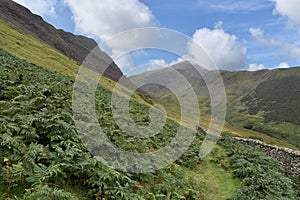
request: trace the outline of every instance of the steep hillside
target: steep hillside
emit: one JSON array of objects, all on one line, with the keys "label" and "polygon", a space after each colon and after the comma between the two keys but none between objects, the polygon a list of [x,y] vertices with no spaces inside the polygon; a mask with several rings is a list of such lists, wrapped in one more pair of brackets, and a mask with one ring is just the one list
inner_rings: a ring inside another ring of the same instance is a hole
[{"label": "steep hillside", "polygon": [[[227,99],[227,116],[226,120],[229,124],[243,128],[250,129],[261,132],[268,135],[290,143],[299,147],[300,141],[300,128],[299,123],[300,109],[299,104],[300,92],[300,68],[295,67],[288,69],[264,70],[254,72],[244,71],[228,72],[230,71],[219,71],[223,80],[226,91]],[[183,94],[188,92],[193,88],[199,99],[200,108],[202,112],[204,122],[200,122],[201,125],[207,126],[210,111],[209,107],[210,103],[210,99],[207,87],[203,77],[191,67],[189,63],[183,62],[167,68],[150,72],[143,73],[129,78],[132,80],[145,80],[168,74],[169,70],[174,69],[183,75],[189,81],[192,88],[178,88]],[[178,103],[172,93],[165,88],[157,85],[146,85],[141,88],[156,100],[166,106],[173,116],[180,117]],[[210,85],[216,81],[216,72],[212,71],[203,71],[203,75]],[[268,140],[265,142],[275,143],[268,138],[264,138],[253,133],[252,137]],[[225,126],[227,132],[237,132],[231,131],[230,125]],[[238,136],[242,136],[245,130],[241,130]],[[248,133],[244,135],[250,136]]]},{"label": "steep hillside", "polygon": [[[10,24],[5,22],[0,19],[0,34],[1,38],[0,43],[0,47],[10,52],[12,52],[19,57],[26,60],[28,62],[33,63],[50,70],[58,72],[67,76],[73,77],[75,78],[80,67],[78,63],[64,55],[57,50],[28,34],[24,34],[21,30]],[[103,76],[100,81],[102,86],[112,91],[116,85],[116,83],[110,79]],[[144,95],[139,93],[135,93],[132,97],[135,101],[142,103],[151,103],[151,101],[148,97]],[[124,87],[119,85],[123,89],[120,91],[122,96],[126,96],[130,98],[127,94],[130,93],[128,89]],[[106,60],[102,60],[103,64],[98,66],[105,66],[105,63],[109,62]],[[96,79],[97,74],[91,70],[90,71]],[[130,80],[129,82],[126,86],[130,85]]]},{"label": "steep hillside", "polygon": [[[19,59],[0,49],[0,107],[0,159],[2,160],[0,176],[0,198],[23,199],[93,199],[97,198],[116,199],[165,199],[168,195],[178,199],[184,195],[197,199],[204,196],[210,198],[224,199],[233,195],[239,184],[239,180],[233,178],[230,170],[221,167],[210,158],[202,161],[203,165],[209,166],[209,170],[197,170],[199,145],[202,137],[196,139],[193,146],[187,154],[181,157],[177,164],[173,164],[163,170],[159,170],[153,173],[141,174],[131,174],[119,172],[109,168],[94,159],[81,143],[74,125],[71,107],[73,85],[74,79],[42,68]],[[126,150],[131,150],[142,152],[158,149],[173,137],[178,127],[178,123],[168,120],[163,130],[155,136],[147,139],[130,137],[119,128],[112,116],[110,101],[111,91],[98,87],[97,92],[97,116],[103,129],[111,141]],[[137,122],[145,124],[149,123],[147,111],[147,106],[131,102],[131,112],[133,117]],[[210,180],[211,174],[216,174],[214,186],[219,188],[210,193],[211,187]],[[191,180],[184,177],[201,171],[202,176]],[[220,152],[215,157],[221,157],[226,155],[226,151],[219,146]],[[193,185],[192,181],[201,180],[201,184]],[[224,159],[225,164],[230,160]],[[203,184],[207,188],[201,188]]]},{"label": "steep hillside", "polygon": [[[81,64],[89,53],[97,46],[97,43],[92,39],[77,35],[57,29],[50,24],[44,21],[40,16],[32,14],[28,9],[18,4],[11,0],[0,0],[0,19],[10,23],[19,29],[23,32],[31,35],[41,41],[56,49],[61,52],[68,57],[76,61]],[[123,75],[121,71],[115,63],[111,59],[106,53],[99,51],[99,56],[101,56],[101,59],[106,60],[106,63],[111,63],[105,72],[104,75],[109,78],[116,81]]]},{"label": "steep hillside", "polygon": [[300,104],[299,106],[300,98],[300,69],[296,70],[292,70],[296,72],[292,75],[281,77],[273,77],[262,83],[257,86],[252,93],[247,94],[242,100],[242,103],[246,105],[248,109],[249,114],[255,115],[262,112],[267,120],[272,120],[282,122],[287,122],[294,123],[300,125]]},{"label": "steep hillside", "polygon": [[[235,125],[262,132],[273,137],[286,141],[299,147],[300,143],[300,127],[299,123],[300,107],[299,103],[300,99],[300,70],[299,66],[294,68],[286,69],[266,70],[255,72],[251,72],[252,76],[257,78],[254,80],[244,78],[248,83],[252,83],[247,91],[237,93],[228,84],[225,80],[225,84],[228,86],[229,96],[228,116],[227,120]],[[236,81],[236,85],[242,85],[244,84]],[[232,72],[230,73],[234,75],[236,73]]]},{"label": "steep hillside", "polygon": [[[205,83],[201,75],[193,66],[193,65],[188,62],[182,62],[177,64],[176,64],[170,68],[164,68],[160,70],[155,70],[140,74],[136,75],[130,77],[130,79],[134,81],[137,80],[142,81],[146,81],[155,80],[154,76],[155,77],[156,77],[161,74],[164,75],[170,74],[171,70],[175,70],[184,76],[189,82],[192,87],[197,86],[198,87],[194,87],[195,91],[195,93],[199,96],[207,96],[208,92],[206,86],[205,88]],[[152,97],[156,99],[160,99],[164,98],[164,94],[167,94],[168,89],[161,86],[155,84],[151,84],[141,88],[141,90],[143,90],[147,93],[151,94]],[[178,91],[187,92],[185,91],[192,88],[180,88],[184,86],[179,86],[177,89]],[[204,69],[201,69],[201,73],[205,74],[208,72]]]},{"label": "steep hillside", "polygon": [[[297,199],[298,195],[297,185],[286,174],[276,161],[244,145],[229,139],[221,140],[212,153],[204,159],[199,158],[199,149],[204,137],[199,131],[188,151],[175,162],[165,168],[151,173],[141,174],[124,173],[110,168],[94,159],[82,143],[74,124],[71,107],[73,85],[74,79],[42,68],[36,65],[28,63],[0,49],[0,157],[2,161],[0,175],[0,199],[46,200],[59,199],[147,199],[151,200],[162,199],[244,199],[245,197],[253,199],[272,199],[276,198]],[[168,143],[177,131],[179,124],[169,119],[161,131],[153,137],[146,138],[135,138],[123,132],[112,117],[110,97],[112,93],[108,90],[98,87],[96,93],[97,117],[105,133],[111,142],[125,150],[143,153],[155,151]],[[150,121],[148,115],[148,107],[132,101],[130,108],[131,115],[137,124],[147,125]],[[249,181],[253,177],[257,177],[253,181]],[[82,123],[87,119],[82,117]]]}]

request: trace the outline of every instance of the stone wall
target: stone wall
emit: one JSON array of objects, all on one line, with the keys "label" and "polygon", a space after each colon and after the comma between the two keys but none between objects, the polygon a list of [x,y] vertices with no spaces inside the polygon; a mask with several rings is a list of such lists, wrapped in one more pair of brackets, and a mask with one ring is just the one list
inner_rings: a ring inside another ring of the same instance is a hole
[{"label": "stone wall", "polygon": [[235,137],[233,137],[237,140],[241,141],[246,144],[256,148],[258,150],[274,158],[285,168],[287,172],[289,172],[292,176],[300,178],[300,151],[295,151],[291,149],[270,145],[262,142],[258,140],[251,139],[247,139]]}]

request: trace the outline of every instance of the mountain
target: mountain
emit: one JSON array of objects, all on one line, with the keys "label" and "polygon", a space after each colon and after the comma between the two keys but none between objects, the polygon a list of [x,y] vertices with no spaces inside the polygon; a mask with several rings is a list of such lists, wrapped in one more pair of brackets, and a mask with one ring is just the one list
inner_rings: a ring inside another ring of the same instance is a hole
[{"label": "mountain", "polygon": [[[262,70],[253,72],[247,71],[220,71],[221,77],[224,83],[227,99],[227,115],[226,120],[229,124],[261,132],[268,135],[290,143],[300,147],[300,67],[286,69]],[[208,81],[208,85],[216,83],[216,71],[203,71],[202,76],[187,62],[183,62],[163,69],[147,72],[130,77],[131,81],[140,80],[154,79],[158,76],[167,77],[171,70],[175,70],[184,76],[189,82],[198,97],[202,113],[210,115],[210,111],[209,107],[210,101],[208,90],[204,79]],[[156,101],[160,102],[170,108],[178,107],[170,91],[163,87],[156,85],[146,85],[142,87],[143,91],[153,97]],[[182,88],[178,86],[177,90],[189,92],[190,88]],[[170,109],[171,114],[175,109]]]},{"label": "mountain", "polygon": [[[0,0],[0,19],[13,25],[21,30],[26,34],[30,34],[39,40],[47,44],[61,52],[68,57],[72,59],[81,64],[89,53],[97,46],[97,43],[92,39],[82,36],[73,34],[56,28],[50,24],[44,21],[43,18],[30,12],[31,11],[11,0]],[[100,50],[101,51],[97,51],[99,57],[107,63],[111,63],[105,72],[104,71],[104,76],[116,81],[123,75],[121,71],[108,55]]]},{"label": "mountain", "polygon": [[[200,72],[196,70],[193,66],[193,65],[188,62],[184,61],[176,64],[169,68],[169,67],[158,70],[149,71],[147,72],[132,76],[129,78],[134,82],[142,82],[154,80],[163,79],[171,74],[174,70],[182,75],[187,79],[192,87],[198,85],[196,86],[201,86],[205,84],[205,83],[200,73],[205,74],[207,73],[207,70],[200,68]],[[150,94],[152,98],[157,99],[161,99],[163,95],[167,93],[168,89],[165,87],[160,86],[156,84],[149,84],[144,87],[140,88],[145,92]],[[207,93],[207,92],[206,90],[205,92],[203,87],[194,87],[196,95],[200,95],[203,93]],[[178,85],[177,88],[179,90],[188,90],[188,88],[180,88],[178,87],[183,87],[183,85]],[[176,76],[176,74],[172,74],[172,76]]]},{"label": "mountain", "polygon": [[[0,19],[0,161],[0,199],[23,200],[58,199],[78,200],[95,199],[129,199],[136,200],[147,199],[151,200],[160,199],[232,199],[299,199],[299,184],[276,160],[230,137],[221,137],[211,153],[205,158],[201,157],[200,150],[205,137],[203,132],[183,127],[184,131],[193,131],[195,137],[187,150],[179,154],[171,152],[166,147],[179,147],[186,144],[185,138],[180,137],[182,141],[177,141],[180,123],[168,117],[163,127],[155,134],[150,137],[135,137],[127,133],[125,129],[130,128],[129,118],[133,118],[133,123],[140,125],[143,131],[153,121],[149,113],[156,110],[143,101],[143,95],[131,93],[123,87],[122,92],[113,94],[125,103],[129,101],[130,117],[124,117],[123,112],[116,116],[112,109],[116,106],[112,104],[111,100],[116,83],[111,79],[103,77],[97,85],[94,102],[88,105],[85,98],[78,98],[79,102],[74,109],[74,83],[80,64],[35,36],[29,34],[17,27]],[[141,155],[156,153],[161,150],[164,155],[148,159],[128,157],[114,151],[108,152],[103,143],[102,134],[94,134],[99,125],[109,141],[124,152],[137,153]],[[173,155],[180,156],[175,162],[147,173],[136,173],[124,172],[121,170],[131,165],[132,170],[156,167],[160,163],[165,163],[165,158],[173,158]],[[118,170],[98,160],[94,157],[97,152],[100,157],[104,156],[107,161],[118,165]],[[111,59],[99,56],[96,61],[101,66]],[[192,77],[194,87],[202,84],[197,74]],[[175,68],[183,73],[187,72],[184,63]],[[120,119],[125,120],[125,128],[120,126]],[[78,125],[86,129],[82,133]],[[83,82],[87,87],[90,82]],[[94,110],[87,109],[94,105]],[[191,73],[185,73],[186,78]],[[91,121],[91,115],[96,119]],[[247,129],[253,135],[254,131]],[[238,132],[242,129],[233,129]],[[182,92],[187,92],[181,87]]]}]

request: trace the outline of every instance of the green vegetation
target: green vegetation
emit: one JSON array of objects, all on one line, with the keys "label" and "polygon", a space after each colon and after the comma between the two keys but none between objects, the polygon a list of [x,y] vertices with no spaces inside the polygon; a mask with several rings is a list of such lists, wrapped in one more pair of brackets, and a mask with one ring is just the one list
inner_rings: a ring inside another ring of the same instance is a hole
[{"label": "green vegetation", "polygon": [[271,158],[260,152],[255,151],[253,147],[246,146],[230,138],[226,138],[218,142],[222,145],[228,149],[228,155],[231,160],[231,167],[235,176],[242,179],[242,186],[237,192],[234,197],[229,198],[233,200],[246,199],[278,199],[282,200],[299,199],[299,190],[297,185],[290,178],[286,177],[285,173],[283,168],[279,167],[277,161]]},{"label": "green vegetation", "polygon": [[[18,29],[0,20],[0,46],[9,52],[13,52],[17,57],[12,55],[1,49],[0,56],[0,199],[29,200],[50,199],[150,199],[257,199],[297,199],[297,188],[291,179],[286,176],[283,171],[275,161],[246,146],[227,139],[219,144],[209,156],[202,160],[199,157],[199,148],[204,136],[199,133],[186,153],[174,163],[161,170],[145,174],[130,174],[111,169],[94,159],[82,143],[75,128],[71,108],[71,101],[74,78],[80,66],[59,52],[30,36],[23,33]],[[115,82],[103,77],[99,82],[104,88],[98,88],[96,94],[97,117],[105,133],[114,144],[128,151],[146,152],[155,151],[168,143],[175,135],[179,125],[176,121],[168,119],[161,132],[154,136],[146,139],[138,139],[124,133],[115,122],[112,115],[110,102],[111,90],[115,87]],[[143,126],[149,125],[149,104],[153,103],[147,96],[137,93],[131,98],[130,107],[130,114],[136,123]],[[235,127],[225,124],[225,134],[240,135],[248,137],[255,136],[271,143],[290,147],[288,144],[252,130]],[[168,110],[173,118],[178,118],[180,114],[177,107],[171,107],[177,102],[170,102],[167,96],[164,100]],[[204,115],[201,122],[204,128],[209,122],[209,115]],[[119,95],[128,99],[128,90],[124,88]],[[98,81],[96,75],[89,71],[90,75]],[[256,168],[257,172],[248,168]],[[194,124],[193,118],[190,124]]]},{"label": "green vegetation", "polygon": [[[232,136],[235,136],[247,138],[255,137],[269,144],[290,148],[295,150],[299,150],[299,142],[297,143],[292,139],[287,140],[287,137],[291,136],[296,135],[299,125],[294,124],[286,122],[266,121],[263,116],[257,115],[251,115],[246,112],[242,112],[237,110],[232,104],[227,107],[227,112],[226,121],[229,123],[225,125],[224,131],[232,133]],[[281,135],[284,137],[275,137]]]},{"label": "green vegetation", "polygon": [[[236,178],[232,180],[232,173],[230,167],[230,160],[227,155],[226,149],[218,144],[214,149],[208,156],[206,159],[202,161],[200,165],[197,166],[197,171],[186,168],[185,171],[185,176],[187,180],[193,184],[195,189],[202,191],[206,199],[225,199],[231,197],[235,194],[236,190],[241,184],[240,179]],[[209,182],[206,180],[210,180]]]},{"label": "green vegetation", "polygon": [[[0,47],[22,59],[26,60],[27,62],[35,64],[49,70],[53,71],[58,72],[64,75],[75,78],[77,74],[78,69],[80,68],[80,64],[69,58],[61,53],[57,50],[29,35],[24,33],[16,27],[9,24],[0,19]],[[143,104],[151,103],[151,100],[146,96],[142,94],[136,92],[132,97],[133,100]],[[117,84],[113,81],[103,76],[100,80],[101,85],[111,91],[115,86]],[[122,88],[121,92],[124,92],[122,96],[129,98],[126,94],[129,90],[124,87],[120,86]],[[90,70],[89,72],[90,76],[96,78],[98,74],[96,74]]]},{"label": "green vegetation", "polygon": [[[147,174],[131,174],[119,172],[105,166],[94,159],[86,150],[78,136],[73,121],[71,107],[71,97],[74,79],[49,71],[19,59],[1,50],[0,55],[0,121],[0,158],[1,162],[0,187],[0,193],[1,199],[9,198],[14,199],[141,199],[181,199],[185,196],[194,199],[200,199],[208,192],[199,187],[195,188],[193,184],[183,178],[188,168],[190,173],[196,173],[201,162],[198,153],[203,136],[198,136],[188,152],[178,160],[178,162],[162,170]],[[178,124],[170,120],[160,134],[146,140],[137,140],[124,134],[117,126],[111,117],[109,102],[111,91],[98,87],[97,96],[98,116],[104,129],[111,141],[125,149],[145,152],[158,148],[168,142],[177,130]],[[136,122],[142,124],[149,124],[146,106],[131,102],[131,113]],[[227,180],[234,191],[236,181],[231,178],[229,171],[226,175]],[[214,170],[222,171],[222,167],[214,165]],[[221,194],[214,194],[220,197],[224,196],[224,190]],[[204,180],[204,184],[209,184],[210,180]],[[222,188],[221,182],[216,185]]]},{"label": "green vegetation", "polygon": [[0,42],[0,46],[9,52],[13,53],[20,58],[26,60],[27,62],[34,63],[38,65],[51,70],[56,71],[68,76],[75,77],[76,74],[79,67],[79,64],[60,53],[60,52],[45,44],[33,37],[29,35],[25,34],[17,28],[7,23],[0,19],[0,35],[1,39]]},{"label": "green vegetation", "polygon": [[[248,123],[251,127],[251,129],[259,131],[288,142],[297,146],[300,147],[300,104],[299,106],[300,98],[299,92],[300,90],[300,75],[299,77],[296,72],[293,76],[283,77],[266,81],[260,84],[256,87],[255,92],[248,95],[242,99],[242,102],[248,107],[247,112],[253,116],[257,115],[263,117],[257,118],[252,117],[253,120],[245,120],[244,123]],[[276,90],[276,92],[272,91]]]},{"label": "green vegetation", "polygon": [[[255,97],[261,100],[256,102],[256,103],[249,99],[249,96],[247,96],[241,101],[246,103],[249,107],[248,112],[253,115],[257,114],[260,111],[269,111],[263,114],[267,120],[272,120],[280,122],[288,122],[298,124],[300,125],[300,104],[299,106],[300,99],[300,95],[298,94],[300,91],[300,76],[289,76],[291,77],[286,77],[278,79],[269,80],[257,86],[255,90]],[[275,89],[276,87],[276,92],[268,92]],[[287,110],[287,107],[291,107],[294,109]]]},{"label": "green vegetation", "polygon": [[[132,174],[120,172],[107,167],[95,160],[85,148],[79,138],[74,125],[71,108],[71,97],[74,79],[42,68],[19,59],[1,49],[0,54],[0,121],[0,158],[1,162],[0,185],[0,199],[23,199],[145,199],[225,199],[234,196],[244,195],[245,185],[238,192],[236,188],[240,187],[240,179],[232,177],[232,169],[237,170],[235,157],[244,156],[259,155],[254,151],[250,151],[243,145],[236,147],[234,142],[229,142],[216,148],[211,155],[203,160],[199,159],[199,148],[204,136],[199,133],[187,152],[178,160],[164,169],[145,174]],[[118,127],[112,118],[109,101],[111,93],[108,89],[98,88],[96,95],[99,120],[110,140],[124,149],[142,152],[154,151],[167,143],[174,135],[178,127],[177,123],[169,119],[159,134],[143,140],[138,140],[123,133]],[[287,190],[284,195],[279,188],[277,192],[265,194],[263,190],[259,192],[260,197],[267,197],[280,199],[280,195],[296,198],[295,193],[289,190],[293,185],[291,180],[284,175],[277,163],[269,159],[265,163],[260,162],[261,156],[257,156],[256,167],[262,167],[269,177],[274,172],[273,167],[280,171],[280,178],[275,184]],[[131,101],[130,111],[133,118],[139,125],[147,125],[149,121],[147,106]],[[273,187],[273,183],[266,182],[267,187]],[[226,149],[231,150],[230,157],[227,156]],[[263,167],[272,163],[270,170]],[[232,152],[231,148],[241,150]],[[240,178],[244,181],[244,177],[236,175]],[[247,155],[241,149],[246,149]]]},{"label": "green vegetation", "polygon": [[[240,127],[241,130],[244,126],[247,130],[240,132],[240,136],[249,136],[249,133],[253,133],[252,137],[260,137],[264,142],[294,149],[299,149],[300,139],[300,127],[298,123],[299,111],[299,94],[298,96],[299,87],[300,67],[294,67],[296,68],[269,70],[263,70],[255,72],[237,71],[239,72],[223,72],[223,77],[227,92],[227,101],[228,101],[226,121],[231,124],[234,128]],[[259,136],[262,132],[265,136]]]},{"label": "green vegetation", "polygon": [[[220,71],[226,91],[227,101],[226,123],[224,129],[224,133],[234,136],[247,138],[252,137],[259,138],[267,143],[299,150],[300,139],[299,110],[299,87],[300,67],[294,67],[296,68],[271,70],[261,70],[256,72],[242,71]],[[189,127],[193,127],[199,123],[203,128],[207,129],[210,122],[210,102],[211,100],[205,83],[202,78],[190,64],[184,62],[171,66],[171,67],[181,73],[189,81],[198,97],[201,113],[200,123],[191,117],[188,123]],[[148,93],[155,101],[164,105],[170,116],[175,119],[180,119],[180,110],[175,96],[166,88],[152,85],[145,85],[142,89]],[[168,74],[168,68],[147,72],[131,77],[132,80],[137,79],[144,80],[164,73]],[[216,77],[215,71],[208,71],[205,76],[208,79]],[[182,94],[189,91],[185,88],[181,88],[177,88]],[[192,111],[194,108],[188,108]]]}]

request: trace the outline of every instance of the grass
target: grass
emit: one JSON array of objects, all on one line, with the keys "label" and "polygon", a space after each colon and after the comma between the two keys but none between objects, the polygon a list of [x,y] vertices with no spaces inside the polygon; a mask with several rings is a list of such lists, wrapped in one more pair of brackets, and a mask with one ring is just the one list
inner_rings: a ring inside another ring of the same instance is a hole
[{"label": "grass", "polygon": [[[249,72],[245,73],[241,72],[234,72],[227,73],[227,77],[238,77],[231,84],[227,84],[227,97],[228,101],[226,122],[227,120],[232,126],[245,127],[251,127],[252,130],[265,134],[283,141],[291,144],[295,147],[292,149],[299,149],[300,140],[299,139],[300,127],[298,123],[299,112],[298,105],[298,94],[297,96],[299,78],[300,72],[299,68],[290,68],[288,69],[281,69],[265,71],[258,75],[259,72]],[[287,147],[291,147],[291,145],[282,145]],[[269,137],[265,138],[269,143]],[[242,74],[238,76],[239,73],[244,73]],[[270,142],[274,144],[274,141]],[[243,90],[239,88],[244,88]],[[249,132],[245,134],[248,135]]]},{"label": "grass", "polygon": [[240,180],[236,178],[233,178],[232,172],[228,169],[229,165],[229,160],[223,147],[217,145],[214,149],[213,153],[206,157],[196,169],[192,170],[188,168],[185,169],[186,177],[187,181],[194,185],[195,189],[200,190],[204,195],[205,199],[215,200],[224,199],[231,197],[236,191],[240,184]]},{"label": "grass", "polygon": [[[297,120],[299,116],[298,101],[297,91],[299,91],[298,86],[300,72],[299,68],[292,68],[281,70],[266,70],[258,72],[249,72],[245,71],[229,72],[221,71],[226,88],[227,102],[226,113],[227,111],[226,121],[223,132],[233,136],[258,138],[267,143],[299,150],[299,139],[300,127]],[[156,101],[164,105],[170,116],[179,122],[181,118],[180,108],[175,96],[169,91],[163,88],[151,86],[143,88],[154,97]],[[203,92],[198,95],[201,114],[200,123],[193,113],[194,106],[188,107],[190,115],[188,121],[186,122],[189,127],[194,128],[198,123],[207,130],[210,122],[210,100],[207,93]],[[248,105],[243,104],[245,97],[249,96],[250,100],[252,99],[251,92],[258,93],[262,100],[259,106],[254,106],[259,104],[255,98]],[[195,79],[193,71],[189,71],[189,67],[186,65],[181,69],[191,82]],[[156,70],[139,75],[141,79],[155,76]],[[194,90],[201,91],[202,85],[196,84]],[[184,88],[178,87],[176,92],[181,93]],[[248,130],[243,127],[254,127]],[[258,111],[256,114],[248,110]],[[276,90],[278,92],[269,92]],[[164,73],[163,69],[160,73]],[[135,79],[134,75],[132,78]]]},{"label": "grass", "polygon": [[[178,166],[184,173],[184,178],[188,186],[190,186],[204,195],[205,199],[225,199],[233,195],[241,183],[238,179],[233,178],[232,173],[229,168],[229,159],[226,154],[225,150],[218,145],[212,153],[198,164],[196,168],[192,169],[185,166]],[[41,66],[47,69],[58,72],[66,76],[72,77],[74,78],[79,68],[79,64],[71,60],[54,49],[42,43],[30,36],[24,34],[20,31],[4,22],[0,20],[0,35],[4,38],[0,42],[1,47],[23,59]],[[62,189],[72,193],[80,199],[86,199],[84,196],[86,191],[81,187],[64,185]],[[235,127],[232,127],[227,124],[225,126],[225,131],[231,132],[231,134],[242,134],[244,137],[249,130],[240,130]],[[105,78],[100,80],[101,85],[111,90],[115,87],[115,82]],[[138,94],[132,100],[148,105],[144,100],[145,96]],[[209,121],[209,116],[205,115],[201,119],[201,125],[205,126]],[[4,193],[8,190],[0,182],[0,193]],[[124,88],[125,91],[121,94],[128,98],[128,91]],[[90,75],[96,79],[95,74],[90,71]],[[178,113],[174,113],[174,118],[179,117]],[[193,127],[194,123],[191,118],[190,125]],[[43,76],[36,76],[43,81]],[[24,190],[25,186],[20,190]],[[167,181],[165,184],[168,185]]]},{"label": "grass", "polygon": [[[260,138],[264,142],[274,145],[286,147],[296,150],[300,149],[297,145],[299,143],[297,134],[300,130],[300,126],[296,124],[285,122],[266,121],[263,117],[257,114],[255,115],[251,115],[242,113],[238,113],[232,106],[229,106],[227,110],[227,121],[231,122],[225,125],[224,132],[229,132],[235,136],[247,138],[252,137]],[[244,127],[248,125],[253,126],[252,130],[247,129],[242,127]],[[262,133],[260,130],[262,129],[266,130]]]},{"label": "grass", "polygon": [[[12,52],[21,58],[51,71],[55,71],[69,77],[75,77],[77,71],[80,65],[66,57],[59,52],[44,44],[32,37],[24,34],[20,31],[4,22],[0,20],[0,34],[4,39],[0,41],[1,47],[10,52]],[[231,192],[231,188],[227,193],[227,189],[224,188],[223,180],[220,176],[223,171],[222,167],[208,161],[204,161],[203,164],[206,165],[206,162],[213,167],[207,166],[209,167],[198,168],[193,170],[180,166],[181,170],[183,170],[187,177],[192,173],[207,174],[218,174],[220,181],[217,185],[221,185],[217,187],[224,189],[213,192],[213,193],[221,198],[223,196],[230,196]],[[85,190],[81,187],[64,185],[64,187],[60,189],[73,193],[78,199],[84,199]],[[102,78],[99,83],[106,88],[112,90],[116,83],[106,78]],[[203,182],[206,188],[202,188],[201,190],[205,195],[209,196],[212,190],[209,185],[211,180],[208,178],[203,178],[207,180]],[[132,99],[137,102],[141,102],[144,104],[149,105],[143,100],[143,96],[139,94],[135,94],[138,95]],[[16,190],[23,191],[28,188],[26,185],[20,185],[20,187],[12,187]],[[7,187],[1,185],[0,196],[7,193]],[[39,75],[37,81],[45,81],[42,75]],[[223,177],[229,178],[229,183],[231,177],[226,172]],[[96,78],[94,73],[90,71],[90,76]],[[12,191],[11,194],[21,194],[17,191]],[[125,89],[124,96],[128,96],[126,91]],[[38,70],[32,70],[37,73],[38,73]],[[198,189],[200,190],[200,185],[198,184]],[[19,46],[23,46],[23,48],[19,48]],[[7,194],[4,198],[8,198]],[[217,194],[222,191],[222,194]],[[204,169],[203,173],[200,171]],[[48,83],[50,88],[51,84]],[[234,185],[231,186],[232,190]],[[37,67],[35,65],[33,69]],[[13,199],[13,196],[9,197]],[[208,170],[212,169],[212,171]]]},{"label": "grass", "polygon": [[0,19],[0,34],[1,38],[0,42],[0,46],[7,51],[14,53],[18,57],[27,61],[27,62],[36,64],[40,66],[51,70],[56,71],[68,76],[75,77],[76,73],[79,68],[79,64],[64,55],[58,51],[47,45],[38,40],[32,36],[24,34],[17,28],[7,23]]},{"label": "grass", "polygon": [[[97,170],[99,174],[105,174],[102,168],[95,169],[90,157],[85,155],[83,149],[77,147],[79,141],[71,141],[76,139],[76,134],[70,118],[64,118],[65,115],[70,115],[69,105],[71,100],[72,86],[71,78],[62,75],[26,62],[6,53],[2,49],[0,71],[2,87],[0,95],[2,109],[0,109],[1,118],[7,126],[1,124],[0,131],[2,131],[0,135],[1,145],[0,158],[8,157],[13,165],[3,165],[0,174],[0,197],[15,199],[28,195],[27,191],[33,190],[47,192],[47,190],[38,187],[40,183],[47,184],[54,189],[59,189],[59,192],[70,193],[77,199],[86,199],[85,194],[90,193],[94,194],[98,192],[91,189],[91,185],[84,185],[88,178],[93,176],[92,171]],[[196,168],[188,168],[185,164],[177,165],[177,169],[170,168],[158,170],[158,175],[147,176],[143,181],[150,186],[142,190],[146,196],[148,191],[158,194],[166,191],[170,196],[174,193],[184,194],[196,184],[187,178],[183,183],[182,180],[194,173],[199,174],[198,177],[203,176],[203,181],[198,183],[195,191],[199,191],[210,199],[210,194],[221,199],[231,195],[231,191],[236,189],[229,171],[224,170],[222,166],[207,160],[196,162],[200,165]],[[97,104],[104,113],[99,113],[99,121],[103,122],[103,128],[111,140],[117,145],[124,149],[137,150],[143,152],[148,150],[149,144],[152,144],[154,149],[165,145],[177,130],[177,124],[169,119],[164,129],[153,138],[141,139],[128,137],[119,130],[109,111],[111,107],[109,98],[112,93],[100,87],[96,94]],[[137,120],[148,122],[147,115],[147,106],[133,102],[132,111]],[[59,169],[50,178],[45,178],[45,171]],[[23,139],[19,126],[30,127]],[[160,181],[157,177],[162,177],[161,186],[163,190],[155,184],[149,184],[151,180]],[[22,121],[14,124],[13,117],[15,110]],[[62,145],[63,152],[71,156],[56,156],[62,153],[55,145]],[[32,124],[24,119],[30,119],[34,120],[42,120]],[[23,161],[25,152],[30,160]],[[115,181],[111,181],[111,188],[115,188]],[[8,140],[17,146],[11,147],[10,143],[6,144]],[[48,159],[52,161],[50,166],[58,166],[53,168],[49,167]],[[210,181],[215,176],[218,183]],[[102,183],[96,178],[94,184]],[[19,148],[11,153],[10,148]],[[37,144],[45,145],[41,150]],[[13,138],[9,136],[10,132],[14,132]],[[193,157],[187,157],[186,160],[193,160]],[[177,188],[178,184],[182,184],[181,189]],[[141,182],[138,178],[131,180]],[[220,188],[212,193],[215,187]],[[37,126],[42,122],[44,126]],[[25,163],[34,165],[29,167]],[[38,165],[46,166],[42,169]],[[56,127],[62,123],[57,130]],[[42,109],[35,109],[42,106]],[[35,106],[31,106],[33,101]],[[80,158],[86,156],[84,160]],[[56,173],[63,174],[57,176]],[[109,178],[114,178],[108,174]],[[184,174],[183,179],[180,174]],[[44,153],[39,154],[40,150]],[[48,136],[53,138],[49,140]],[[56,118],[58,121],[53,122]]]},{"label": "grass", "polygon": [[[275,130],[289,136],[289,138],[293,138],[293,132],[295,132],[295,129],[299,129],[297,125],[285,122],[266,122],[262,125],[261,124],[264,120],[262,116],[256,115],[247,115],[242,113],[238,113],[234,106],[230,104],[231,105],[227,105],[227,112],[226,121],[223,128],[222,133],[228,135],[236,137],[249,138],[257,138],[268,144],[284,147],[296,150],[300,150],[300,148],[293,143],[290,142],[290,140],[286,140],[274,137],[273,138],[271,134],[267,134],[256,131],[243,128],[246,124],[257,124],[271,130]],[[180,122],[181,115],[179,106],[174,96],[170,95],[170,96],[161,99],[160,101],[165,107],[168,112],[170,117],[178,122]],[[209,114],[209,104],[207,99],[203,98],[199,99],[200,105],[200,120],[199,122],[200,126],[207,130],[209,126],[211,120],[211,116]],[[191,128],[195,128],[198,123],[195,118],[194,119],[192,113],[185,125]],[[230,121],[230,123],[227,122]]]},{"label": "grass", "polygon": [[[231,110],[231,106],[229,106],[227,110],[227,116],[228,116],[233,118],[229,120],[236,123],[232,124],[225,122],[222,132],[223,135],[228,135],[236,137],[249,138],[256,138],[261,140],[266,143],[273,145],[289,148],[295,150],[300,150],[300,148],[295,145],[290,143],[287,141],[273,137],[264,133],[259,132],[254,130],[250,130],[242,127],[246,124],[250,122],[257,123],[263,119],[259,116],[248,116],[241,114],[235,112]],[[200,120],[199,122],[200,126],[207,130],[208,129],[211,118],[209,114],[207,114],[207,106],[204,101],[200,106],[201,111]],[[284,130],[283,134],[284,133],[292,133],[295,126],[294,124],[284,123],[278,123],[274,124],[274,122],[270,122],[263,125],[267,127],[273,127],[273,129],[278,129],[278,131]],[[166,110],[168,111],[171,118],[179,122],[181,117],[180,112],[178,108],[177,103],[173,103],[173,101],[169,100],[169,104],[163,104],[166,106]],[[185,125],[191,128],[195,128],[197,121],[191,117]]]},{"label": "grass", "polygon": [[228,135],[245,138],[256,138],[261,140],[266,143],[282,147],[286,147],[295,150],[300,150],[300,148],[295,146],[295,145],[289,143],[281,140],[262,133],[255,131],[251,130],[236,126],[231,125],[227,123],[224,128],[223,130],[223,134]]},{"label": "grass", "polygon": [[[77,73],[80,68],[80,64],[69,58],[57,50],[31,36],[32,35],[25,34],[20,30],[12,25],[7,23],[0,19],[0,47],[22,59],[52,71],[55,71],[67,76],[74,78],[77,76]],[[149,105],[150,99],[146,96],[140,93],[136,92],[131,96],[128,96],[129,90],[118,83],[118,85],[120,88],[118,94],[127,98],[130,98],[135,101],[139,103]],[[86,68],[82,67],[81,69],[88,73],[90,77],[92,77],[100,82],[100,85],[106,88],[111,91],[116,87],[116,82],[102,76],[100,80],[98,80],[98,74]]]}]

